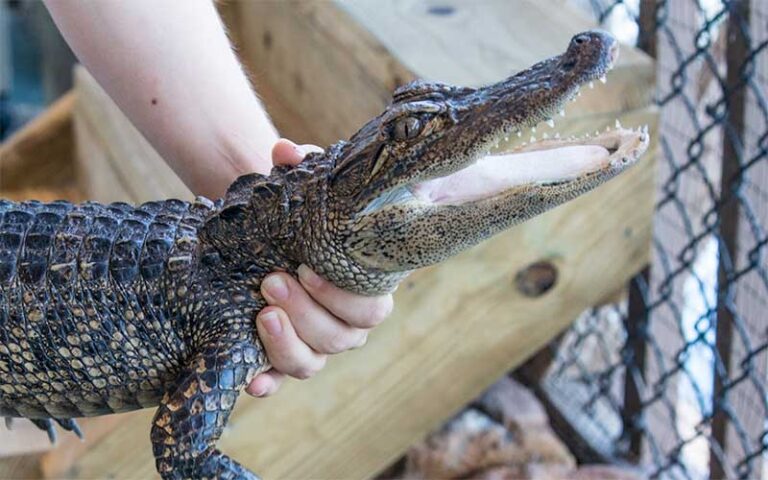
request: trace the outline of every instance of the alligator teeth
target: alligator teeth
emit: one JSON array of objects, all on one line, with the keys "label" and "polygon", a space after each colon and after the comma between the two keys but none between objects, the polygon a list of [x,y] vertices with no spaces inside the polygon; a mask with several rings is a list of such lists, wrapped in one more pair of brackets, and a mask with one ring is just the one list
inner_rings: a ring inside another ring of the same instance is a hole
[{"label": "alligator teeth", "polygon": [[558,110],[560,111],[558,112],[561,117],[565,117],[565,111],[564,109],[560,109],[562,110]]},{"label": "alligator teeth", "polygon": [[603,84],[607,83],[607,79],[606,75],[601,75],[599,79]]},{"label": "alligator teeth", "polygon": [[556,139],[560,139],[560,134],[558,131],[556,134],[555,132],[554,138]]},{"label": "alligator teeth", "polygon": [[549,137],[549,136],[546,132],[542,134],[543,139],[548,139]]},{"label": "alligator teeth", "polygon": [[594,89],[594,82],[592,81],[589,82],[589,87],[590,89]]},{"label": "alligator teeth", "polygon": [[606,132],[609,132],[610,131],[610,127],[608,126],[606,126],[605,129]]},{"label": "alligator teeth", "polygon": [[504,137],[505,142],[509,142],[509,137],[510,136],[506,135]]},{"label": "alligator teeth", "polygon": [[599,134],[599,130],[595,130],[595,136],[599,136],[600,132]]},{"label": "alligator teeth", "polygon": [[617,118],[615,121],[615,128],[620,129],[622,127],[620,122]]},{"label": "alligator teeth", "polygon": [[517,130],[517,132],[516,133],[518,138],[522,136],[522,132],[521,130]]},{"label": "alligator teeth", "polygon": [[531,132],[534,133],[536,132],[536,127],[534,126],[535,127],[531,127]]},{"label": "alligator teeth", "polygon": [[536,142],[536,138],[535,136],[531,136],[530,138],[530,142],[532,143]]},{"label": "alligator teeth", "polygon": [[554,128],[555,124],[554,120],[551,118],[546,121],[547,125],[551,128]]}]

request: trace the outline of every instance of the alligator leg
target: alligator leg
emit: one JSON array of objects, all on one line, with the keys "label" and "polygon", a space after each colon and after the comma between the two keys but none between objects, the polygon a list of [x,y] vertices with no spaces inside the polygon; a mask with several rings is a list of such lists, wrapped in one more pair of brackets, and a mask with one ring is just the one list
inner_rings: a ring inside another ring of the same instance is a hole
[{"label": "alligator leg", "polygon": [[239,393],[263,365],[263,358],[258,347],[251,343],[242,342],[226,346],[214,345],[201,349],[193,358],[188,367],[181,372],[176,386],[165,394],[153,420],[151,438],[158,471],[165,480],[212,478],[221,479],[257,479],[255,475],[227,456],[215,449],[215,444],[224,429]]}]

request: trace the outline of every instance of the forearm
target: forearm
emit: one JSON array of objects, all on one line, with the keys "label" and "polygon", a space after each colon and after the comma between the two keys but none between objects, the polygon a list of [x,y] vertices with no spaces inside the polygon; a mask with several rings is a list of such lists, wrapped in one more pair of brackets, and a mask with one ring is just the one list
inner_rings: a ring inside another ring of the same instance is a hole
[{"label": "forearm", "polygon": [[57,25],[80,60],[187,185],[196,193],[213,197],[220,196],[237,175],[252,171],[267,173],[271,167],[270,150],[279,136],[251,88],[231,47],[212,2],[208,0],[188,0],[182,3],[147,0],[85,2],[60,0],[46,0],[46,4]]}]

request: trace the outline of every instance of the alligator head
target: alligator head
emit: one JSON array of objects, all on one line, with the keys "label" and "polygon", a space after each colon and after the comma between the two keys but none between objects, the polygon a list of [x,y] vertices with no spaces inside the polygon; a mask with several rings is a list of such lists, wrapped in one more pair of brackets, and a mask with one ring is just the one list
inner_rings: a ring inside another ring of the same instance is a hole
[{"label": "alligator head", "polygon": [[[301,182],[275,180],[288,187],[293,198],[301,197],[280,222],[295,225],[301,231],[288,257],[306,263],[339,286],[370,295],[390,290],[411,270],[437,263],[499,232],[591,190],[627,169],[645,151],[649,140],[646,128],[635,131],[619,127],[593,137],[565,139],[551,138],[518,145],[505,154],[489,155],[489,151],[505,137],[527,135],[541,122],[549,123],[578,93],[581,86],[604,78],[618,56],[618,42],[606,32],[590,31],[574,36],[565,53],[541,62],[499,83],[476,89],[419,81],[400,87],[386,110],[361,128],[348,142],[341,142],[305,160],[302,168],[313,173],[305,176],[278,168],[271,177],[301,178]],[[300,226],[289,219],[301,218]]]}]

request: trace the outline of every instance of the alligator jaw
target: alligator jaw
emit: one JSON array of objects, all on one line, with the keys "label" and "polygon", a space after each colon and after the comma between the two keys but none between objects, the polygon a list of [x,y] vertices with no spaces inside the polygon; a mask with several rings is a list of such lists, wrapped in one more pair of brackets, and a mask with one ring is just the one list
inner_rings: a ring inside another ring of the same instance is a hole
[{"label": "alligator jaw", "polygon": [[519,146],[506,153],[484,156],[458,172],[412,185],[409,190],[415,200],[435,205],[452,205],[481,200],[504,194],[507,190],[524,188],[529,190],[539,185],[567,184],[578,181],[580,177],[608,169],[624,170],[636,162],[647,147],[649,138],[646,126],[635,130],[618,127],[592,137],[561,139],[549,139]]},{"label": "alligator jaw", "polygon": [[[453,125],[437,127],[445,134],[435,134],[434,142],[427,133],[422,147],[415,148],[410,152],[384,146],[374,155],[377,160],[370,176],[375,177],[379,172],[400,169],[408,173],[366,194],[370,200],[355,214],[358,218],[395,204],[413,204],[447,205],[488,198],[514,188],[564,182],[573,179],[573,188],[579,188],[577,176],[602,171],[614,162],[619,147],[630,152],[622,169],[633,163],[643,150],[642,131],[634,132],[619,127],[594,138],[587,136],[562,140],[554,131],[556,117],[565,115],[565,105],[579,98],[581,87],[594,88],[596,82],[607,83],[607,73],[613,68],[618,57],[618,43],[611,37],[599,32],[588,32],[574,37],[566,53],[539,63],[507,79],[480,89],[459,90],[454,94],[445,94],[438,90],[433,97],[426,96],[417,88],[394,95],[397,106],[390,115],[395,118],[429,108],[433,111],[449,110]],[[508,153],[491,155],[503,139],[508,146],[510,137],[517,141]],[[393,166],[392,159],[412,157],[411,166],[405,169]],[[423,125],[416,116],[411,120],[414,125]],[[422,132],[431,130],[423,126]],[[614,150],[604,148],[609,144]]]},{"label": "alligator jaw", "polygon": [[519,147],[511,153],[483,157],[457,172],[395,189],[370,206],[368,212],[357,217],[353,234],[347,244],[351,254],[361,263],[383,272],[400,272],[423,267],[439,262],[500,232],[592,190],[623,172],[637,161],[649,144],[649,135],[646,126],[636,130],[617,128],[589,138],[570,140],[550,139]]}]

